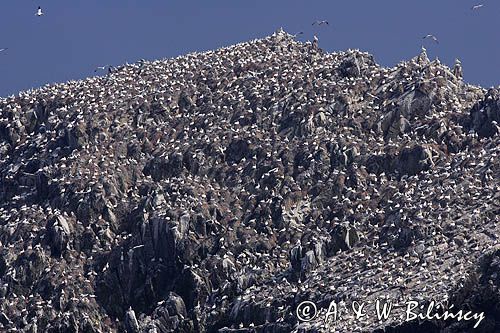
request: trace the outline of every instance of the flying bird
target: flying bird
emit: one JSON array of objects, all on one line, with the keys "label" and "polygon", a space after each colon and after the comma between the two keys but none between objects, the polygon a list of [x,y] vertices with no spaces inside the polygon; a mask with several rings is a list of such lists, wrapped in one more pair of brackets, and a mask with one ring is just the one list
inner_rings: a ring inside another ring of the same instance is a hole
[{"label": "flying bird", "polygon": [[44,14],[41,7],[39,5],[37,11],[35,15],[39,16],[39,17],[43,15],[44,15]]},{"label": "flying bird", "polygon": [[322,25],[324,24],[329,25],[329,22],[326,20],[318,20],[314,22],[313,21],[312,25]]},{"label": "flying bird", "polygon": [[1,48],[0,51],[1,52],[5,51],[9,48]]},{"label": "flying bird", "polygon": [[433,35],[431,34],[428,34],[422,38],[425,39],[431,39],[438,44],[439,44],[439,42],[437,38]]},{"label": "flying bird", "polygon": [[475,6],[471,7],[471,10],[476,10],[481,8],[485,5],[483,4],[479,4],[477,5],[473,5]]}]

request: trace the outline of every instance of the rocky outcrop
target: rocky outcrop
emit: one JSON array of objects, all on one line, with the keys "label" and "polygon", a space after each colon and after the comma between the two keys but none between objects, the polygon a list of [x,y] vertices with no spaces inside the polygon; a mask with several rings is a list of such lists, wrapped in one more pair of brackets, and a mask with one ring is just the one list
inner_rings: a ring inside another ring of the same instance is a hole
[{"label": "rocky outcrop", "polygon": [[466,128],[477,133],[479,137],[491,137],[500,133],[500,111],[499,98],[500,94],[498,89],[492,88],[485,95],[484,99],[475,104],[470,111],[469,117],[466,118],[465,123]]}]

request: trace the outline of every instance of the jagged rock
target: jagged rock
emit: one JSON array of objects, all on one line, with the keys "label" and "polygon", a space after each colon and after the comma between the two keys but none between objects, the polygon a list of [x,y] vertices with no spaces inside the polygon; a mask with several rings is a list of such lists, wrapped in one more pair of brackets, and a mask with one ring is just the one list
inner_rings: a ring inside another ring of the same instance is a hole
[{"label": "jagged rock", "polygon": [[394,166],[401,174],[406,175],[415,175],[424,170],[428,170],[433,165],[432,154],[431,150],[427,147],[417,145],[417,146],[402,149],[394,162]]},{"label": "jagged rock", "polygon": [[68,222],[65,217],[58,215],[49,222],[47,227],[48,233],[48,237],[52,251],[52,254],[58,256],[62,254],[67,250],[69,243],[71,235],[71,230]]},{"label": "jagged rock", "polygon": [[352,248],[359,240],[359,236],[355,228],[348,228],[346,234],[345,243],[348,248]]},{"label": "jagged rock", "polygon": [[178,153],[173,153],[166,159],[163,157],[153,158],[145,167],[143,172],[147,175],[151,175],[155,180],[159,180],[165,178],[172,177],[176,177],[180,175],[183,170],[183,159],[182,154]]},{"label": "jagged rock", "polygon": [[226,151],[226,160],[230,163],[238,163],[244,158],[246,158],[250,156],[251,152],[250,146],[248,142],[246,140],[240,139],[241,140],[236,140],[232,142],[231,143],[228,147]]},{"label": "jagged rock", "polygon": [[180,316],[181,319],[187,318],[187,314],[186,307],[182,298],[174,293],[171,292],[168,297],[165,304],[166,308],[171,316],[176,315],[176,316]]},{"label": "jagged rock", "polygon": [[9,326],[11,322],[10,320],[5,313],[1,312],[0,313],[0,323],[5,326]]},{"label": "jagged rock", "polygon": [[289,255],[290,257],[290,262],[293,270],[298,271],[300,271],[302,266],[303,250],[301,244],[298,244],[292,248]]},{"label": "jagged rock", "polygon": [[407,119],[410,119],[414,117],[422,117],[429,113],[432,103],[432,95],[426,93],[420,90],[413,90],[401,96],[400,101],[400,114]]},{"label": "jagged rock", "polygon": [[125,327],[128,333],[136,333],[140,332],[140,328],[134,310],[131,308],[128,309],[125,315]]},{"label": "jagged rock", "polygon": [[37,121],[38,121],[36,112],[34,111],[36,110],[30,109],[32,110],[28,110],[26,114],[26,123],[25,125],[28,132],[33,132],[35,129],[37,125]]},{"label": "jagged rock", "polygon": [[316,258],[316,256],[313,250],[308,250],[305,254],[301,261],[301,270],[305,272],[306,272],[318,266],[318,262]]},{"label": "jagged rock", "polygon": [[491,137],[495,135],[500,135],[500,102],[499,104],[500,93],[498,89],[492,88],[487,93],[482,101],[480,101],[473,106],[470,112],[469,118],[466,125],[469,129],[473,129],[480,137]]},{"label": "jagged rock", "polygon": [[70,129],[66,129],[65,134],[65,144],[71,148],[73,151],[73,149],[77,149],[82,147],[88,142],[88,138],[86,133],[85,132],[84,128],[78,127],[77,127]]},{"label": "jagged rock", "polygon": [[186,91],[182,91],[179,97],[178,106],[182,109],[189,109],[192,105],[193,107],[194,103],[193,101]]}]

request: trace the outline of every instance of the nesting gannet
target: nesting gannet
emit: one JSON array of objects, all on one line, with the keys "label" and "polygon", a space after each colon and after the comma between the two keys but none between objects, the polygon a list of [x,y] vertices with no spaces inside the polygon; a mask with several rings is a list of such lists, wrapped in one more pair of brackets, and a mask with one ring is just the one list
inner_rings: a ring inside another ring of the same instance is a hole
[{"label": "nesting gannet", "polygon": [[462,79],[463,77],[463,73],[461,63],[462,62],[458,59],[456,59],[455,62],[453,69],[453,73],[458,79]]},{"label": "nesting gannet", "polygon": [[425,47],[423,45],[421,48],[421,52],[418,57],[418,62],[422,64],[427,63],[429,60],[427,55],[427,51]]}]

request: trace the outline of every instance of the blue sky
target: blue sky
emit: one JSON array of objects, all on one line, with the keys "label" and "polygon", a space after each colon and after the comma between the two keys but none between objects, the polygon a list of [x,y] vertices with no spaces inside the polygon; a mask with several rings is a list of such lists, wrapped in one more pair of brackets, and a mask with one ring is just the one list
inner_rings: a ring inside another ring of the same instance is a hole
[{"label": "blue sky", "polygon": [[[484,0],[484,8],[471,12],[470,7],[482,1],[458,0],[420,0],[416,1],[396,0],[251,0],[89,0],[79,1],[57,0],[0,0],[0,48],[10,48],[0,54],[0,97],[47,84],[92,76],[95,66],[109,64],[118,65],[127,62],[134,62],[142,58],[150,60],[175,56],[194,51],[208,50],[268,35],[281,26],[290,33],[305,31],[303,39],[311,39],[314,32],[320,37],[320,46],[329,51],[357,48],[372,53],[379,64],[389,66],[418,54],[423,42],[431,58],[438,56],[442,62],[452,65],[457,56],[463,62],[465,81],[487,87],[500,85],[500,1]],[[329,27],[314,28],[310,24],[317,19],[327,19],[330,23]],[[440,41],[439,45],[421,39],[428,33],[436,35]],[[39,18],[34,15],[39,4],[46,14]]]}]

